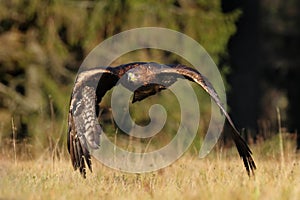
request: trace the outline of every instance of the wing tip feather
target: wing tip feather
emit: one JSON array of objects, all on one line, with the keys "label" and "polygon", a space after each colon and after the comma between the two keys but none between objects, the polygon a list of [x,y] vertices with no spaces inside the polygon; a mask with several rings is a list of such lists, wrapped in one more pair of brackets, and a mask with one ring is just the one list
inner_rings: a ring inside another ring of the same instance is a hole
[{"label": "wing tip feather", "polygon": [[245,140],[241,137],[239,133],[235,131],[233,131],[233,135],[232,136],[239,154],[240,156],[243,160],[244,165],[246,169],[248,176],[251,177],[251,173],[254,177],[255,175],[256,165],[252,157],[252,153],[248,145]]}]

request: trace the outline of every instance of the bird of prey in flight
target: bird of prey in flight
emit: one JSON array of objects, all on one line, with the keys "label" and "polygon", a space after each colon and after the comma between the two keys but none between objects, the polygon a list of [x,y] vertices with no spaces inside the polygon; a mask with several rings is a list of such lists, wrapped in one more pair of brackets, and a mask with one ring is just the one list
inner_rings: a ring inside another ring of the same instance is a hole
[{"label": "bird of prey in flight", "polygon": [[140,101],[165,89],[172,85],[180,78],[184,78],[196,83],[202,87],[210,96],[220,109],[222,113],[226,118],[232,129],[229,133],[235,144],[239,154],[242,159],[248,175],[253,174],[256,167],[251,155],[252,153],[249,147],[245,141],[240,135],[232,120],[222,104],[218,95],[210,82],[198,71],[190,67],[179,64],[168,65],[151,62],[137,62],[133,63],[125,64],[115,67],[100,67],[86,70],[79,73],[76,79],[74,87],[71,96],[69,113],[68,118],[68,149],[74,169],[78,169],[84,178],[86,177],[86,164],[92,172],[91,154],[88,148],[96,149],[100,148],[100,135],[103,131],[98,121],[99,109],[99,104],[105,93],[118,84],[122,84],[126,88],[133,92],[133,96],[132,103]]}]

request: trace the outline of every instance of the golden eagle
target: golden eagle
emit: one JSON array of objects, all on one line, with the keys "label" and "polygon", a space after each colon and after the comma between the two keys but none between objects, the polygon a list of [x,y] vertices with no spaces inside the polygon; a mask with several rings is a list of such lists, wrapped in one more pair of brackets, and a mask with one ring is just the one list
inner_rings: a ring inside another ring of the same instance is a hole
[{"label": "golden eagle", "polygon": [[167,88],[177,81],[178,78],[185,78],[198,84],[207,92],[218,106],[227,119],[232,128],[230,134],[235,143],[239,154],[243,161],[248,174],[250,177],[250,170],[253,174],[256,167],[251,155],[252,153],[250,149],[239,133],[230,117],[226,111],[211,83],[200,73],[194,69],[181,64],[167,65],[150,62],[136,62],[113,67],[95,68],[80,72],[77,76],[71,97],[69,114],[68,119],[68,150],[70,154],[72,163],[74,170],[78,169],[84,178],[86,177],[86,163],[91,172],[92,171],[90,151],[87,148],[87,143],[90,148],[98,149],[100,144],[100,135],[102,131],[97,118],[99,114],[99,104],[105,93],[117,84],[119,80],[124,87],[134,92],[132,103],[142,100]]}]

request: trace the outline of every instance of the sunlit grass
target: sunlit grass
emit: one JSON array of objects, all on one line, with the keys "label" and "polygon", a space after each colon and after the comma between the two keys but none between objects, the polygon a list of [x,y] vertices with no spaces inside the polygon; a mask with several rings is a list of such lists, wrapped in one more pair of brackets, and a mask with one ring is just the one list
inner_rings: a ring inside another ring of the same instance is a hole
[{"label": "sunlit grass", "polygon": [[276,137],[272,142],[272,149],[267,143],[265,148],[264,144],[253,146],[255,160],[257,165],[256,176],[251,178],[248,177],[240,159],[234,149],[231,150],[215,151],[204,159],[200,159],[196,156],[188,153],[170,166],[161,170],[155,172],[142,174],[131,174],[118,171],[108,168],[94,160],[93,164],[94,173],[87,173],[87,179],[83,179],[78,172],[74,172],[67,155],[63,155],[60,159],[51,159],[45,154],[39,158],[27,160],[22,159],[15,162],[13,158],[0,157],[0,199],[113,199],[281,199],[297,199],[300,195],[300,170],[299,159],[294,152],[294,144],[290,142],[284,142],[284,154],[285,158],[283,166],[281,163]]}]

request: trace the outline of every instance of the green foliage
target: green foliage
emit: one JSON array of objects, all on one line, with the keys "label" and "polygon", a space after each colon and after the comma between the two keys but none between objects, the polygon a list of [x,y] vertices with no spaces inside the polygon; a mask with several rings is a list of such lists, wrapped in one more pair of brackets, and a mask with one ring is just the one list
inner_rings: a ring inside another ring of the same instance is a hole
[{"label": "green foliage", "polygon": [[[159,1],[150,0],[146,1],[130,0],[114,1],[74,1],[54,0],[44,1],[2,0],[0,6],[0,114],[3,118],[0,123],[0,137],[11,135],[11,118],[18,118],[16,125],[18,134],[23,131],[22,124],[28,129],[28,136],[40,138],[42,134],[58,135],[65,131],[69,97],[77,69],[84,58],[92,48],[108,37],[125,30],[146,26],[154,26],[170,28],[187,34],[204,46],[217,64],[220,56],[226,55],[226,46],[230,37],[235,31],[235,22],[240,14],[239,10],[225,14],[221,12],[220,0],[177,1],[173,0]],[[148,60],[174,62],[178,57],[153,50],[133,53],[134,57],[125,57],[124,61]]]}]

